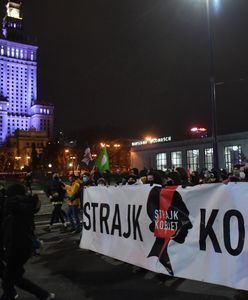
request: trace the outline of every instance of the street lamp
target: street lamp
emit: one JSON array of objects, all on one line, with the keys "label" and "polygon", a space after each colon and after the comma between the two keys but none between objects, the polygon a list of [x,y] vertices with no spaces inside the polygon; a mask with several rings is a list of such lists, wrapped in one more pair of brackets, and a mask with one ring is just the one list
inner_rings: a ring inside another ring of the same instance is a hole
[{"label": "street lamp", "polygon": [[114,144],[113,147],[116,148],[120,148],[122,146],[119,144]]},{"label": "street lamp", "polygon": [[70,156],[71,163],[70,161],[69,166],[70,168],[71,166],[74,172],[75,167],[75,163],[76,157],[74,156]]},{"label": "street lamp", "polygon": [[218,145],[217,136],[217,129],[216,98],[216,91],[215,89],[216,87],[214,75],[214,53],[213,36],[213,32],[211,18],[211,7],[212,9],[210,2],[212,0],[206,0],[207,22],[208,31],[209,51],[210,77],[210,92],[211,108],[212,130],[213,155],[213,165],[215,170],[219,169]]}]

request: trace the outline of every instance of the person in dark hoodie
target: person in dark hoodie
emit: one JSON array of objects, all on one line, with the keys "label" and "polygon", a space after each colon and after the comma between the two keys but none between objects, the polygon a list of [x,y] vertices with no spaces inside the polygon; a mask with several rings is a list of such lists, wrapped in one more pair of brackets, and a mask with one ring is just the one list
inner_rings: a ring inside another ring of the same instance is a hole
[{"label": "person in dark hoodie", "polygon": [[50,200],[52,205],[53,205],[53,209],[51,217],[49,226],[43,229],[46,230],[44,231],[50,232],[55,221],[60,219],[63,226],[63,227],[62,231],[66,231],[67,226],[66,222],[64,218],[65,213],[62,209],[63,202],[65,197],[65,191],[64,184],[61,180],[58,173],[53,173],[52,178],[52,180],[48,182],[48,183],[45,190],[47,196]]},{"label": "person in dark hoodie", "polygon": [[0,299],[3,300],[9,300],[16,299],[16,293],[14,287],[16,286],[34,295],[41,300],[47,300],[54,299],[55,295],[45,290],[23,276],[25,271],[23,267],[32,254],[33,247],[34,227],[34,214],[39,211],[41,203],[37,195],[26,195],[26,191],[25,186],[19,183],[15,183],[8,187],[6,191],[6,197],[4,201],[3,216],[1,230],[2,241],[1,245],[2,257],[4,261],[4,266],[2,278],[2,282],[3,294]]}]

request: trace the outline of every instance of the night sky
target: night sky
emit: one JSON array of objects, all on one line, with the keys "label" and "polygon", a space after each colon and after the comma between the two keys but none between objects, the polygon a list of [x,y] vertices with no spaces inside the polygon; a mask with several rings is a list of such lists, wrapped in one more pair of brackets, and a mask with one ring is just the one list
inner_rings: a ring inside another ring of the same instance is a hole
[{"label": "night sky", "polygon": [[[120,129],[120,136],[140,138],[147,134],[177,138],[184,138],[192,125],[211,127],[211,108],[209,94],[209,56],[206,11],[205,0],[89,0],[23,0],[23,13],[25,32],[37,37],[39,47],[38,68],[38,94],[40,100],[55,103],[55,127],[67,132],[97,126],[110,125]],[[224,82],[222,86],[217,86],[217,100],[218,133],[228,133],[248,130],[247,114],[248,110],[248,0],[219,0],[219,4],[216,8],[213,23],[215,59],[215,74],[216,82]],[[1,18],[5,12],[4,1],[1,1]],[[211,0],[217,4],[217,0]]]}]

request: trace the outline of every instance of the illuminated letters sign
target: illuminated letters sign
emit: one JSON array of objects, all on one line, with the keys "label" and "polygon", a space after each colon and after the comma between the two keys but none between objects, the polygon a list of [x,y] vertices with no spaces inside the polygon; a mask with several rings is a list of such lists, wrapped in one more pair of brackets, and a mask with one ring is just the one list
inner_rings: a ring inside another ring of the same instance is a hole
[{"label": "illuminated letters sign", "polygon": [[166,137],[158,138],[153,138],[149,140],[145,140],[141,141],[132,142],[132,146],[139,146],[148,144],[152,144],[166,142],[171,141],[171,136]]}]

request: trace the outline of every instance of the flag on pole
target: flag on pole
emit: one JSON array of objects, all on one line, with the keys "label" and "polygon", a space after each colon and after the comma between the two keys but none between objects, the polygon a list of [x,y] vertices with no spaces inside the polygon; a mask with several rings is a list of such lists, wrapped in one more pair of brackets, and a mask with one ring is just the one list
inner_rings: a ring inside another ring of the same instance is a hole
[{"label": "flag on pole", "polygon": [[92,157],[91,152],[89,147],[86,147],[82,161],[83,162],[88,166],[90,162],[91,160],[92,162]]},{"label": "flag on pole", "polygon": [[106,147],[103,147],[96,161],[95,166],[101,174],[102,173],[105,171],[110,169],[109,162],[109,158]]}]

